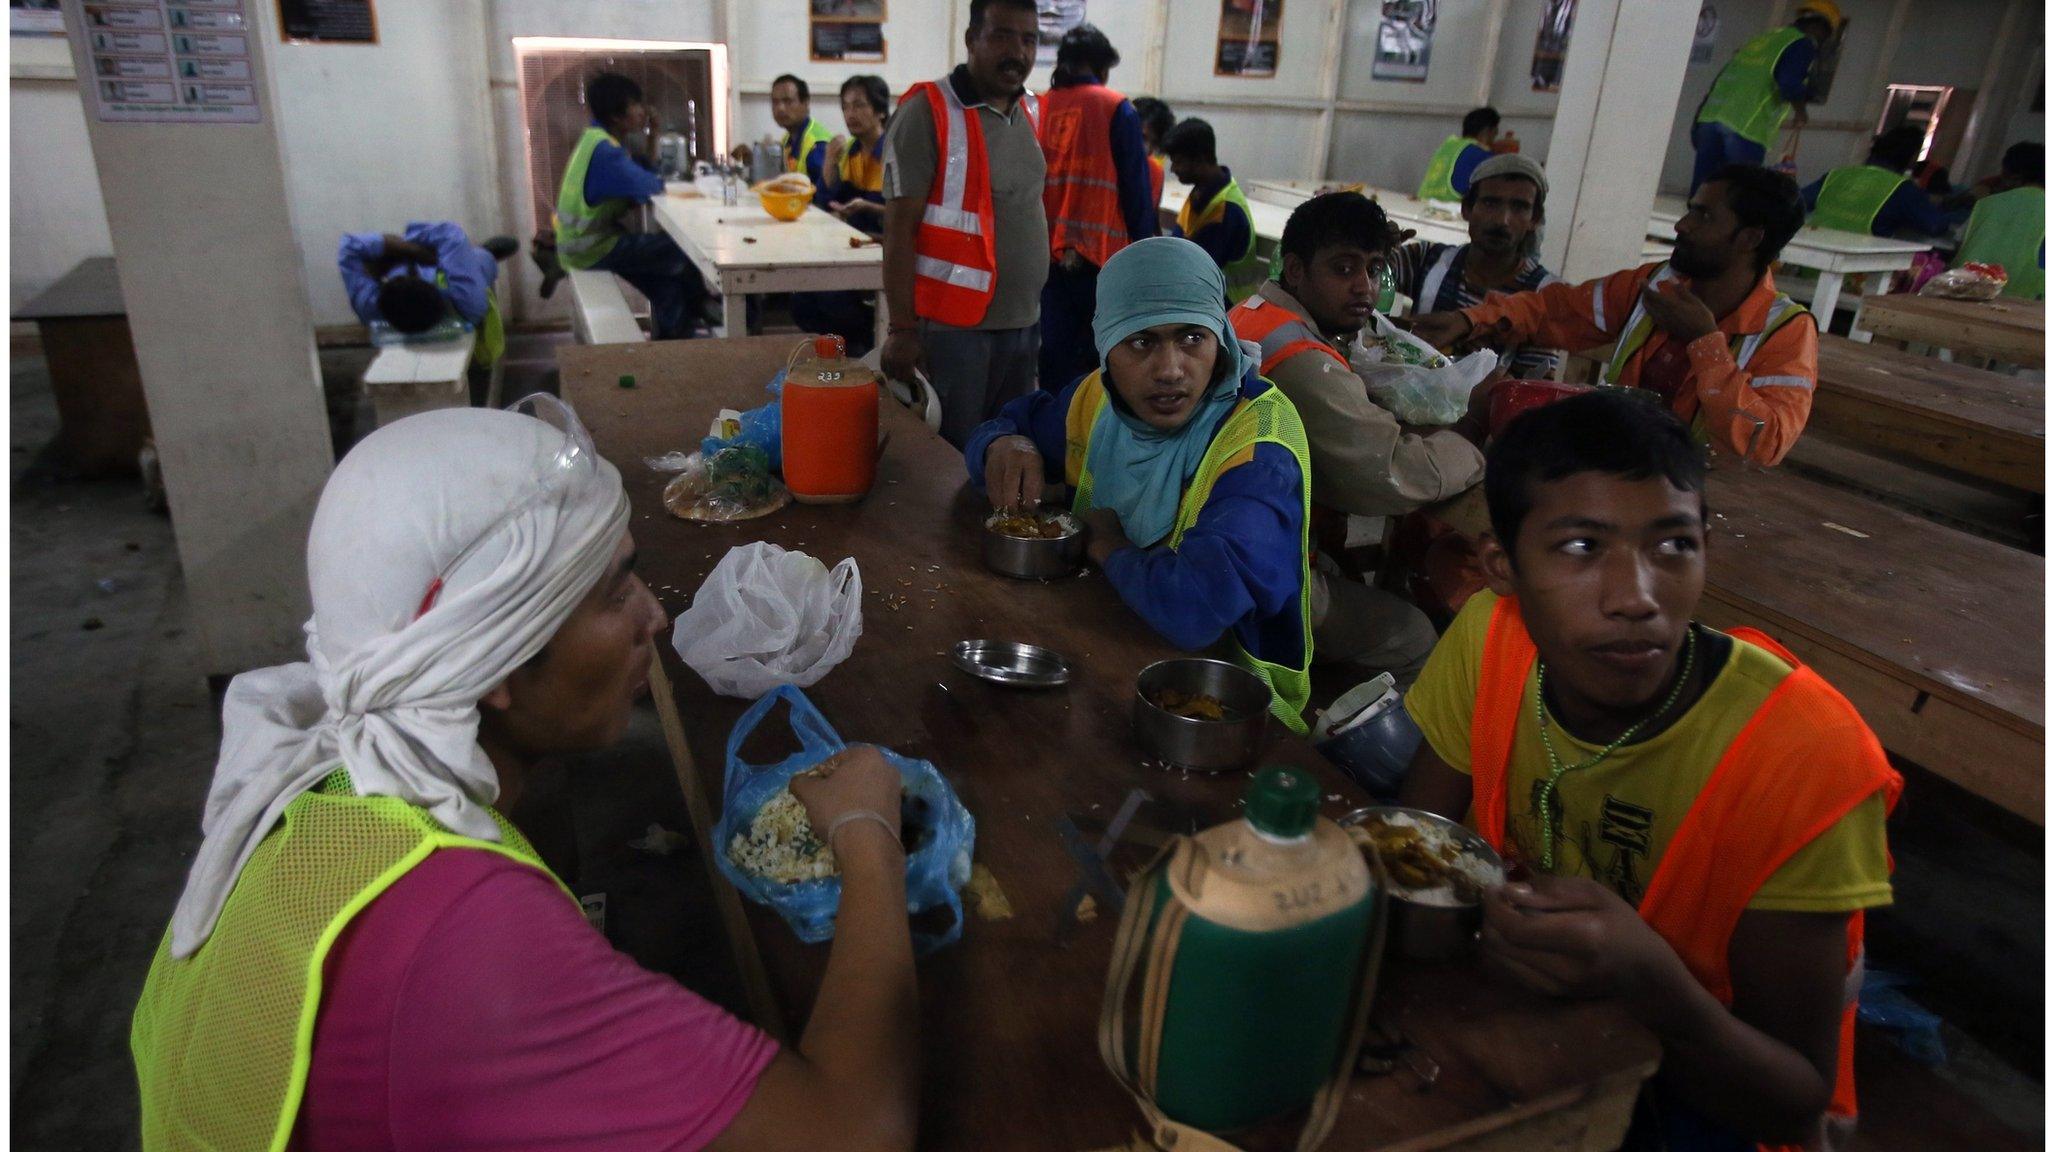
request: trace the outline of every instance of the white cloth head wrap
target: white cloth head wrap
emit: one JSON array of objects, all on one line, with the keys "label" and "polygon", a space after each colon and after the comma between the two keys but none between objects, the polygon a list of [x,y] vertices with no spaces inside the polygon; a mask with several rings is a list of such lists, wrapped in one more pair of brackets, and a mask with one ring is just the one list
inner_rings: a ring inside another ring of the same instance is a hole
[{"label": "white cloth head wrap", "polygon": [[339,464],[322,493],[310,533],[307,558],[314,616],[306,625],[308,662],[262,669],[236,677],[225,694],[223,748],[204,813],[204,838],[172,920],[172,955],[188,957],[207,939],[245,862],[291,802],[338,766],[347,768],[358,795],[396,797],[418,806],[454,833],[491,842],[501,837],[487,810],[500,793],[495,769],[476,741],[480,699],[541,650],[606,570],[627,528],[627,504],[617,471],[576,436],[532,416],[505,411],[449,408],[399,420],[364,439]]}]

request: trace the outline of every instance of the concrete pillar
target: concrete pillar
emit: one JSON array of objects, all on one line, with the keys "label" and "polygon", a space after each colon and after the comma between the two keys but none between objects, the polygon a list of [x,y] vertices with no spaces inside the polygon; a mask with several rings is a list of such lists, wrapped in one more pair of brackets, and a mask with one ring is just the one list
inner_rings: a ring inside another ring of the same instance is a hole
[{"label": "concrete pillar", "polygon": [[[304,547],[311,514],[333,458],[301,260],[288,206],[268,51],[276,42],[274,2],[219,0],[174,11],[241,17],[241,26],[216,23],[203,34],[229,39],[184,43],[192,55],[177,55],[177,28],[140,29],[138,35],[169,37],[164,52],[152,52],[158,40],[94,41],[105,29],[87,27],[81,0],[64,0],[64,12],[132,333],[169,499],[184,578],[206,643],[208,675],[218,676],[303,657],[302,625],[309,613]],[[175,72],[173,99],[155,106],[131,102],[165,90],[107,88],[98,59],[120,54],[133,75],[148,77],[164,61]],[[194,94],[216,110],[199,114],[183,89],[209,76],[221,87]],[[138,11],[169,19],[161,5]],[[183,75],[188,60],[199,75]]]},{"label": "concrete pillar", "polygon": [[1699,5],[1685,0],[1580,0],[1572,31],[1546,169],[1549,184],[1544,262],[1568,281],[1586,280],[1639,264],[1648,221],[1683,80]]}]

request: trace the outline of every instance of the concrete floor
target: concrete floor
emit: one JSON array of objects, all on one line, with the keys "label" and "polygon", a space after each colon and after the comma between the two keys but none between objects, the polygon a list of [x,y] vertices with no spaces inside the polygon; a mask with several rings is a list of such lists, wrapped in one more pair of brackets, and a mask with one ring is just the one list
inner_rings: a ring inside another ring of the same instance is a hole
[{"label": "concrete floor", "polygon": [[[135,1094],[125,1038],[131,1009],[199,838],[199,817],[219,740],[167,518],[147,512],[135,481],[65,482],[38,455],[57,427],[42,360],[16,357],[11,367],[12,591],[12,1134],[25,1148],[135,1149]],[[1866,1113],[1860,1149],[2031,1148],[2042,1146],[2043,864],[2041,833],[1939,783],[1915,777],[1893,829],[1899,906],[1871,917],[1871,963],[1916,979],[1915,998],[1946,1018],[1947,1068],[1925,1070],[1866,1027],[1859,1073]],[[613,943],[728,1006],[741,1003],[693,845],[664,858],[627,846],[653,823],[679,830],[687,825],[650,709],[616,751],[567,766],[518,813],[543,851],[579,892],[605,891]],[[355,386],[368,353],[347,349],[322,352],[338,448],[370,423]],[[551,386],[552,337],[515,337],[505,395]]]}]

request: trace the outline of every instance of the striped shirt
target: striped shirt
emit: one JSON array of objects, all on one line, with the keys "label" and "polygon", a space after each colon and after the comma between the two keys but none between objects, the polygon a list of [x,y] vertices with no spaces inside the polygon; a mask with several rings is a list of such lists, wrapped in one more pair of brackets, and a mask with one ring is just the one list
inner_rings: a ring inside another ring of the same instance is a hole
[{"label": "striped shirt", "polygon": [[[1396,290],[1412,298],[1415,313],[1461,310],[1481,303],[1487,293],[1470,288],[1464,277],[1464,265],[1469,246],[1417,241],[1400,246],[1393,255]],[[1564,357],[1562,350],[1524,347],[1503,354],[1511,378],[1535,380],[1555,378],[1562,366]],[[1496,290],[1511,292],[1533,291],[1560,279],[1531,256],[1518,268],[1509,286]]]}]

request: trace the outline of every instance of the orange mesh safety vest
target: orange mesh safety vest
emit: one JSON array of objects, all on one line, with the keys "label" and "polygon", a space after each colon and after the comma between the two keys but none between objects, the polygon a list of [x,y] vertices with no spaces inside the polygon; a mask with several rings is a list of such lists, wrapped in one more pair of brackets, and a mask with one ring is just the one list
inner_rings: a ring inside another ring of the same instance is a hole
[{"label": "orange mesh safety vest", "polygon": [[1166,174],[1166,166],[1159,156],[1148,156],[1148,164],[1153,205],[1158,206],[1163,198]]},{"label": "orange mesh safety vest", "polygon": [[1319,352],[1328,356],[1348,372],[1350,367],[1341,354],[1316,334],[1305,318],[1256,294],[1231,308],[1227,319],[1240,341],[1257,345],[1260,357],[1259,375],[1270,377],[1280,364],[1302,353]]},{"label": "orange mesh safety vest", "polygon": [[1120,203],[1118,176],[1110,144],[1111,120],[1125,99],[1121,93],[1096,82],[1052,89],[1043,96],[1043,146],[1047,169],[1043,194],[1053,256],[1071,248],[1098,268],[1130,242]]},{"label": "orange mesh safety vest", "polygon": [[[922,93],[930,106],[935,127],[937,163],[916,237],[915,311],[919,317],[957,327],[970,327],[980,323],[993,296],[995,276],[995,222],[986,148],[978,112],[963,105],[949,78],[914,85],[903,99]],[[1026,91],[1019,98],[1035,134],[1042,133],[1038,98]]]},{"label": "orange mesh safety vest", "polygon": [[[1775,641],[1753,629],[1737,628],[1727,634],[1765,649],[1793,667],[1727,749],[1671,840],[1637,910],[1644,920],[1674,948],[1696,979],[1724,1006],[1733,1001],[1727,951],[1737,923],[1756,892],[1788,859],[1873,794],[1882,791],[1889,813],[1903,786],[1875,737],[1845,698]],[[1507,842],[1509,758],[1525,687],[1538,654],[1514,598],[1501,598],[1490,619],[1471,734],[1474,827],[1505,857],[1515,850]],[[1831,1115],[1848,1118],[1856,1115],[1853,1067],[1855,1000],[1843,1010]],[[1819,742],[1856,750],[1850,770],[1821,774],[1805,754]],[[1849,918],[1847,966],[1852,974],[1861,963],[1864,919],[1860,910]]]}]

